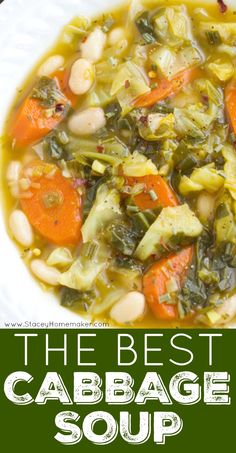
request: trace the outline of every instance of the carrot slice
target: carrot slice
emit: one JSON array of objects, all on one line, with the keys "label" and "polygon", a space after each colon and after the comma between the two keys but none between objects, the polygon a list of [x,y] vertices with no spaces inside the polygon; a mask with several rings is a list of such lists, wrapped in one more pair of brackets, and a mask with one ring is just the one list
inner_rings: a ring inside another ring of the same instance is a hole
[{"label": "carrot slice", "polygon": [[28,178],[32,184],[28,190],[21,193],[21,206],[27,216],[29,221],[36,231],[49,241],[58,245],[64,245],[77,244],[81,237],[81,226],[82,222],[81,207],[81,198],[77,191],[72,186],[72,181],[63,177],[60,170],[54,165],[44,163],[40,161],[35,161],[23,169],[22,176]]},{"label": "carrot slice", "polygon": [[143,95],[139,97],[133,102],[136,107],[150,107],[156,103],[161,101],[170,96],[174,95],[184,87],[195,79],[200,76],[200,72],[197,68],[192,68],[179,73],[170,80],[165,79],[157,80],[158,86],[153,90],[149,93]]},{"label": "carrot slice", "polygon": [[11,124],[10,136],[14,139],[17,146],[22,147],[26,146],[41,139],[56,127],[64,118],[64,114],[63,109],[67,102],[75,102],[69,89],[66,84],[67,76],[65,75],[65,71],[58,71],[60,74],[55,74],[54,76],[57,80],[62,93],[62,98],[57,102],[62,108],[57,111],[51,116],[47,117],[45,108],[41,105],[39,100],[30,97],[30,94],[22,103],[17,110],[12,126]]},{"label": "carrot slice", "polygon": [[45,114],[45,110],[40,104],[38,100],[27,97],[22,104],[18,110],[14,119],[14,123],[11,130],[11,135],[15,142],[17,146],[22,147],[26,146],[32,143],[41,139],[57,126],[63,118],[61,113],[56,114],[51,117],[47,118]]},{"label": "carrot slice", "polygon": [[236,79],[235,79],[232,81],[226,86],[225,91],[225,96],[226,108],[229,119],[233,130],[236,135]]},{"label": "carrot slice", "polygon": [[187,272],[188,267],[192,260],[193,254],[193,246],[185,248],[179,252],[159,261],[151,266],[150,268],[143,278],[143,291],[147,302],[153,312],[158,319],[165,320],[175,320],[178,316],[177,306],[173,304],[162,303],[160,298],[168,292],[167,288],[167,284],[170,279],[174,278],[179,286],[181,287]]},{"label": "carrot slice", "polygon": [[[174,193],[170,187],[163,178],[159,175],[147,175],[149,176],[137,177],[130,177],[126,178],[127,184],[132,186],[139,183],[144,184],[144,191],[140,194],[134,197],[135,204],[142,210],[149,209],[154,209],[161,206],[164,207],[170,206],[174,206],[178,205],[178,201]],[[157,197],[157,200],[152,200],[149,191],[154,191]]]}]

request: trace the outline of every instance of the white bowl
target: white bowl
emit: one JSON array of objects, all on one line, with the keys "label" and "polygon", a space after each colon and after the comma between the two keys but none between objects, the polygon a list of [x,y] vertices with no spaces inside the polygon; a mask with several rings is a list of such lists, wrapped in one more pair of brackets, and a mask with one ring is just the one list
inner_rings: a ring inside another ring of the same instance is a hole
[{"label": "white bowl", "polygon": [[[37,61],[54,42],[62,27],[75,16],[80,14],[92,16],[124,2],[120,0],[40,0],[5,0],[0,6],[0,28],[1,32],[0,41],[0,129],[1,131],[7,111],[16,93],[16,88],[20,86],[25,77]],[[43,293],[41,288],[34,280],[19,256],[19,252],[7,234],[1,208],[0,219],[0,327],[31,327],[24,322],[31,322],[36,323],[53,321],[58,322],[80,323],[82,319],[76,314],[61,307],[55,297],[47,293]],[[227,5],[235,5],[235,0],[226,0]],[[216,0],[208,0],[209,3],[216,3]],[[5,323],[20,323],[14,326]],[[193,0],[196,4],[198,0]]]}]

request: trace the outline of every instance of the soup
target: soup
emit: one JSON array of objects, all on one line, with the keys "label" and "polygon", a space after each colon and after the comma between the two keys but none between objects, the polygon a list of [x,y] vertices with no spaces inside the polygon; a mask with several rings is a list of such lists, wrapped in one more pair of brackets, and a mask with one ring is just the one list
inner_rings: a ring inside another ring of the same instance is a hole
[{"label": "soup", "polygon": [[218,326],[227,325],[236,315],[236,153],[236,87],[235,70],[236,48],[236,15],[220,1],[214,6],[184,4],[175,2],[150,1],[135,1],[93,20],[78,16],[64,28],[55,46],[38,64],[19,92],[7,118],[4,138],[4,153],[6,216],[9,233],[19,245],[22,256],[32,273],[46,289],[55,291],[61,304],[89,318],[109,320],[112,325],[129,325],[139,327]]}]

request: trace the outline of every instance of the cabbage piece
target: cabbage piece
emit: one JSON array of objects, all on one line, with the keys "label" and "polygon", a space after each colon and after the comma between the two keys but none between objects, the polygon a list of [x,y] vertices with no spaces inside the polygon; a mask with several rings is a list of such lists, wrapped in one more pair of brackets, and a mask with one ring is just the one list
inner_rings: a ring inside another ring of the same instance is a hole
[{"label": "cabbage piece", "polygon": [[199,25],[199,31],[201,35],[205,37],[207,32],[218,32],[219,35],[221,40],[224,44],[232,45],[236,45],[236,23],[234,22],[230,23],[230,22],[227,23],[223,22],[219,23],[213,22],[200,22]]},{"label": "cabbage piece", "polygon": [[176,137],[176,134],[174,130],[175,120],[174,115],[170,113],[171,114],[152,113],[147,116],[147,122],[148,123],[144,124],[140,122],[139,127],[139,132],[140,136],[146,140],[151,141],[155,141],[159,139],[169,138],[171,139]]},{"label": "cabbage piece", "polygon": [[158,174],[158,171],[155,165],[151,160],[146,158],[142,153],[141,155],[138,151],[134,151],[134,153],[127,158],[126,158],[124,163],[123,164],[123,172],[125,176],[137,177],[140,176],[153,175]]},{"label": "cabbage piece", "polygon": [[53,250],[47,259],[47,264],[50,266],[56,266],[60,268],[61,268],[69,266],[73,262],[73,258],[71,252],[68,248],[62,247],[60,247]]},{"label": "cabbage piece", "polygon": [[203,105],[199,103],[200,104],[191,105],[185,108],[174,108],[175,124],[175,128],[178,134],[182,137],[186,137],[186,136],[198,139],[204,139],[208,132],[210,127],[213,122],[215,118],[217,113],[217,109],[215,109],[215,115],[213,116],[208,115]]},{"label": "cabbage piece", "polygon": [[160,40],[168,45],[175,47],[182,46],[184,42],[192,40],[191,21],[189,17],[185,6],[171,6],[173,7],[161,8],[159,12],[154,18],[154,26],[155,32],[157,36]]},{"label": "cabbage piece", "polygon": [[200,94],[207,96],[209,105],[205,106],[201,103],[196,104],[183,108],[175,108],[174,112],[175,118],[176,130],[180,136],[189,136],[193,138],[204,139],[208,135],[210,127],[222,112],[223,108],[223,94],[221,89],[215,87],[209,80],[204,79],[200,79],[195,82],[195,87]]},{"label": "cabbage piece", "polygon": [[165,45],[152,52],[150,56],[150,60],[154,63],[165,78],[170,79],[174,77],[177,73],[181,72],[186,69],[200,65],[203,61],[203,56],[199,49],[192,46],[188,46],[180,50],[172,49]]},{"label": "cabbage piece", "polygon": [[132,90],[136,96],[136,97],[150,91],[150,87],[147,84],[147,80],[144,75],[142,68],[140,68],[135,64],[131,61],[127,61],[127,62],[120,66],[120,68],[113,82],[110,95],[116,95],[120,90],[124,88],[128,85],[132,86]]},{"label": "cabbage piece", "polygon": [[96,83],[103,86],[104,85],[109,88],[110,91],[114,78],[117,74],[118,67],[114,66],[107,61],[106,60],[100,62],[96,64]]},{"label": "cabbage piece", "polygon": [[87,165],[90,161],[91,163],[95,160],[97,160],[108,164],[109,165],[114,166],[118,166],[121,164],[122,160],[117,156],[110,154],[88,151],[80,151],[76,153],[75,152],[75,156],[76,160],[82,164]]},{"label": "cabbage piece", "polygon": [[105,245],[100,243],[97,253],[91,259],[80,256],[72,265],[69,270],[61,275],[58,280],[61,285],[74,289],[81,291],[86,291],[91,290],[93,286],[97,277],[105,268],[107,264],[107,261],[110,255],[110,251]]},{"label": "cabbage piece", "polygon": [[207,68],[213,73],[213,75],[217,77],[220,81],[224,82],[230,80],[233,76],[235,72],[234,66],[230,59],[223,58],[219,58],[208,64]]},{"label": "cabbage piece", "polygon": [[164,248],[165,252],[174,242],[177,245],[184,243],[197,237],[201,234],[203,227],[195,215],[186,204],[180,206],[164,208],[156,220],[150,227],[138,246],[135,253],[135,257],[143,261],[150,257],[152,255],[160,256]]},{"label": "cabbage piece", "polygon": [[224,178],[219,174],[215,168],[214,164],[208,164],[208,165],[198,168],[194,170],[190,177],[182,176],[179,186],[179,190],[181,194],[185,196],[193,192],[198,192],[204,190],[208,191],[209,193],[213,193],[218,192],[224,183]]},{"label": "cabbage piece", "polygon": [[[124,143],[117,137],[113,136],[103,140],[98,143],[97,140],[91,140],[78,137],[71,137],[70,141],[66,147],[66,150],[74,155],[77,160],[85,159],[88,161],[95,159],[100,160],[106,162],[110,165],[114,166],[121,164],[120,159],[129,155],[129,150],[128,146]],[[102,154],[97,151],[98,145],[102,147]]]},{"label": "cabbage piece", "polygon": [[236,152],[232,145],[228,145],[230,144],[223,146],[222,153],[225,160],[224,171],[226,179],[225,180],[225,187],[230,193],[233,199],[236,200]]},{"label": "cabbage piece", "polygon": [[80,38],[84,36],[87,32],[90,26],[91,26],[91,22],[89,18],[87,17],[82,16],[78,16],[70,23],[65,26],[63,30],[60,39],[64,42],[62,43],[71,44],[77,44],[78,46],[78,38]]},{"label": "cabbage piece", "polygon": [[110,96],[110,89],[105,86],[97,85],[95,90],[89,92],[86,96],[84,101],[81,105],[81,110],[84,110],[91,107],[95,107],[99,106],[103,107],[111,103],[114,99],[114,97]]},{"label": "cabbage piece", "polygon": [[95,201],[86,220],[81,229],[84,242],[89,242],[97,238],[98,234],[110,223],[122,215],[120,204],[120,196],[118,191],[114,189],[110,189],[106,184],[102,184],[97,191],[97,193]]},{"label": "cabbage piece", "polygon": [[133,109],[132,103],[136,98],[150,91],[149,83],[145,73],[144,69],[138,66],[132,61],[128,61],[119,67],[118,72],[113,81],[110,93],[111,97],[112,96],[116,95],[122,109],[122,114],[125,115]]},{"label": "cabbage piece", "polygon": [[210,112],[211,105],[213,104],[219,108],[225,107],[224,106],[224,101],[223,92],[221,88],[216,86],[211,82],[207,79],[203,78],[196,80],[194,85],[196,90],[203,96],[206,95],[209,101],[209,107],[210,105],[209,112]]}]

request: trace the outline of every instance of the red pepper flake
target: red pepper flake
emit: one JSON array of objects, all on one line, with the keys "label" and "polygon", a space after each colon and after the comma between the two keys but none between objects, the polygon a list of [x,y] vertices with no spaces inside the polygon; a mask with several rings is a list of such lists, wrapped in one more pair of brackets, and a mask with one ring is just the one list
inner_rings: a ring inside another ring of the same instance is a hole
[{"label": "red pepper flake", "polygon": [[131,81],[127,80],[125,82],[125,87],[127,90],[130,86],[130,82]]},{"label": "red pepper flake", "polygon": [[85,36],[84,38],[83,36],[82,43],[85,43],[87,40],[87,36]]},{"label": "red pepper flake", "polygon": [[86,185],[86,180],[82,178],[75,178],[72,183],[72,186],[75,190],[76,189],[78,188]]},{"label": "red pepper flake", "polygon": [[140,122],[144,125],[147,125],[148,117],[146,116],[142,116],[139,118]]},{"label": "red pepper flake", "polygon": [[205,104],[208,104],[209,102],[209,97],[206,95],[202,95],[202,99]]},{"label": "red pepper flake", "polygon": [[104,146],[100,145],[98,145],[96,149],[97,149],[97,152],[102,153],[104,152]]},{"label": "red pepper flake", "polygon": [[228,7],[224,2],[223,0],[217,0],[217,2],[219,6],[220,12],[224,14],[225,13],[227,12]]},{"label": "red pepper flake", "polygon": [[60,113],[63,112],[65,108],[64,104],[58,103],[60,104],[57,104],[55,109],[56,111],[56,113]]}]

